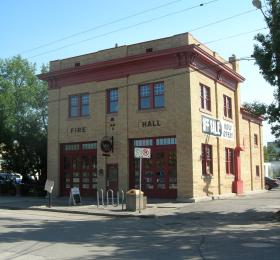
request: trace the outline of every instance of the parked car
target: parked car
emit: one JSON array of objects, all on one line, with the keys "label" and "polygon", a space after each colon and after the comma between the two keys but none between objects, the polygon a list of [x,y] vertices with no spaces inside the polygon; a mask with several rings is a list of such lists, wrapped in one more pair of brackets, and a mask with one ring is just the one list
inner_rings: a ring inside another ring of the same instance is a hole
[{"label": "parked car", "polygon": [[270,189],[275,188],[279,186],[278,182],[276,182],[278,181],[269,177],[265,177],[265,189],[268,190],[272,190]]}]

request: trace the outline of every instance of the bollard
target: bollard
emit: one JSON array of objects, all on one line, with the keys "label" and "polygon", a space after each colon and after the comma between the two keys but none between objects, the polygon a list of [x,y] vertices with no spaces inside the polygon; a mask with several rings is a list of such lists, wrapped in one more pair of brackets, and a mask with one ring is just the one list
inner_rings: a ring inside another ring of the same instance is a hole
[{"label": "bollard", "polygon": [[97,209],[99,206],[99,193],[97,189]]}]

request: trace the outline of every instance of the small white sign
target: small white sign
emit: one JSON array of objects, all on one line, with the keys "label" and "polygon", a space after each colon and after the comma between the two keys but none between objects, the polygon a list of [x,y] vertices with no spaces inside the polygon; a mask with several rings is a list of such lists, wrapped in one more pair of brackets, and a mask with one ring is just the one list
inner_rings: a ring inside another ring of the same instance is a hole
[{"label": "small white sign", "polygon": [[134,148],[134,157],[137,158],[151,158],[151,149],[149,148]]},{"label": "small white sign", "polygon": [[52,193],[52,192],[54,185],[54,181],[53,180],[49,180],[47,179],[45,184],[45,188],[44,188],[47,192]]},{"label": "small white sign", "polygon": [[72,195],[79,195],[80,193],[79,188],[77,187],[73,187],[72,189],[71,187],[71,191]]}]

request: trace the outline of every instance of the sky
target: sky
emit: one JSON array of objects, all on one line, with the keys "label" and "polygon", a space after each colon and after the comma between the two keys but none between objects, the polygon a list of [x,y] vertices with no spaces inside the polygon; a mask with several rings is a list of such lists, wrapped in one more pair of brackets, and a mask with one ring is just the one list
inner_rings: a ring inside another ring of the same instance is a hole
[{"label": "sky", "polygon": [[[186,32],[192,33],[195,38],[226,59],[234,54],[239,58],[247,58],[253,54],[254,37],[258,32],[267,33],[266,25],[262,13],[253,6],[251,0],[143,0],[139,1],[124,0],[10,0],[0,0],[0,22],[1,26],[0,59],[10,58],[15,55],[20,55],[37,65],[38,71],[42,64],[47,64],[51,61],[84,54],[118,46],[131,44],[170,36]],[[260,101],[268,104],[273,101],[273,88],[262,77],[257,66],[253,60],[241,60],[240,65],[240,74],[246,78],[241,87],[241,102],[247,102]],[[274,140],[268,124],[264,121],[264,143]]]}]

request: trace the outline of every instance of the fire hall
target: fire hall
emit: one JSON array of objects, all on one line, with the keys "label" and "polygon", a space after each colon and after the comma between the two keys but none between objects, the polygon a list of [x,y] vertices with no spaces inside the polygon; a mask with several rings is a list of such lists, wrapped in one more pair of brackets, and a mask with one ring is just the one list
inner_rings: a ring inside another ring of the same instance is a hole
[{"label": "fire hall", "polygon": [[98,190],[126,190],[139,187],[139,159],[134,158],[134,148],[141,147],[151,148],[151,159],[142,159],[142,191],[150,198],[173,198],[182,201],[191,201],[258,191],[264,189],[263,176],[263,159],[262,118],[254,116],[242,108],[240,100],[241,83],[245,80],[239,73],[239,63],[234,55],[226,60],[195,39],[189,32],[161,39],[103,50],[88,54],[50,62],[50,72],[39,75],[39,78],[48,82],[48,97],[49,101],[48,114],[49,119],[48,134],[48,179],[55,180],[54,193],[58,196],[67,196],[72,187],[79,187],[82,196],[90,196],[95,197]]}]

